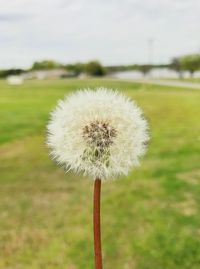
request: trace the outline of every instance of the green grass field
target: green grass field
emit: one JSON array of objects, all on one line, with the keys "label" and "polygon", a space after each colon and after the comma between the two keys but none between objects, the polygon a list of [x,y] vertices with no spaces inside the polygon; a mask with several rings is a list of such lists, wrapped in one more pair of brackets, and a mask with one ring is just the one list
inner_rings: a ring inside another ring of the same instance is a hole
[{"label": "green grass field", "polygon": [[189,78],[180,78],[182,79],[178,78],[172,78],[168,77],[170,78],[161,78],[164,80],[170,80],[174,81],[172,80],[176,81],[185,82],[189,82],[200,83],[200,78],[199,77]]},{"label": "green grass field", "polygon": [[8,86],[5,81],[0,81],[0,269],[94,269],[93,258],[92,201],[93,181],[71,174],[67,174],[50,160],[45,143],[45,127],[47,123],[49,113],[59,99],[70,92],[82,87],[89,87],[104,86],[117,88],[136,100],[143,109],[150,123],[151,131],[151,141],[148,152],[142,162],[141,167],[131,172],[128,177],[113,181],[104,182],[102,188],[102,232],[104,269],[200,269],[200,130],[200,91],[194,90],[185,90],[156,86],[135,84],[128,82],[101,80],[53,80],[51,81],[27,81],[21,86]]},{"label": "green grass field", "polygon": [[200,83],[200,78],[199,77],[197,78],[189,78],[179,80],[182,81],[185,82],[183,81],[190,82]]}]

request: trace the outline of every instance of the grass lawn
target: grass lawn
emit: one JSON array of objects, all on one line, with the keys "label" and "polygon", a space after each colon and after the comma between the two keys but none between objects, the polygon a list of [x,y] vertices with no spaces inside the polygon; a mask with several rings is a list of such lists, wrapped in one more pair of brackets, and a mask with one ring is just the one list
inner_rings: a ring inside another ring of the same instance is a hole
[{"label": "grass lawn", "polygon": [[170,88],[158,86],[134,84],[130,82],[126,82],[103,80],[51,80],[47,81],[27,81],[21,86],[8,86],[5,81],[0,81],[0,269],[94,269],[93,258],[92,201],[93,181],[65,172],[49,160],[48,151],[45,145],[45,128],[50,110],[55,106],[57,100],[70,92],[82,87],[104,86],[117,88],[136,100],[143,109],[151,127],[151,141],[148,153],[143,160],[141,167],[131,172],[127,178],[122,178],[116,181],[106,181],[102,187],[102,232],[104,269],[199,269],[200,261],[200,130],[200,91]]},{"label": "grass lawn", "polygon": [[200,83],[200,78],[199,77],[197,78],[186,78],[179,80],[182,81],[191,82]]},{"label": "grass lawn", "polygon": [[[171,81],[175,80],[173,81],[187,82],[191,82],[200,83],[200,78],[199,77],[189,78],[180,78],[182,79],[178,78],[172,78],[168,77],[170,78],[161,78],[164,80],[173,80]],[[160,79],[159,77],[158,79]]]}]

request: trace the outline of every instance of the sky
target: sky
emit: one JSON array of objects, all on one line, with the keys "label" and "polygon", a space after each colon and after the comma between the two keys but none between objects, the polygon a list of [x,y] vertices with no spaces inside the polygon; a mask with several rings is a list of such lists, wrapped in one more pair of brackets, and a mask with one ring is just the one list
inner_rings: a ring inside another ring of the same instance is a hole
[{"label": "sky", "polygon": [[0,0],[0,68],[22,67],[23,68],[30,67],[35,60],[52,59],[65,63],[84,62],[96,59],[106,65],[128,64],[139,63],[168,63],[172,57],[190,53],[200,53],[200,0],[9,0]]}]

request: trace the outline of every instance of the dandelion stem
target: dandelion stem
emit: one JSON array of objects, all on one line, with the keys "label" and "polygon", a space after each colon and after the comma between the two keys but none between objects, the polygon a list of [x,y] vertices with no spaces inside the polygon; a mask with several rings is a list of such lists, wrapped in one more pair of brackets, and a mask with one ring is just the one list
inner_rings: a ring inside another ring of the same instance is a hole
[{"label": "dandelion stem", "polygon": [[101,229],[100,214],[100,210],[101,192],[101,180],[98,178],[96,178],[94,184],[94,193],[93,216],[93,220],[94,238],[94,249],[95,265],[95,269],[102,269],[102,261],[101,242]]}]

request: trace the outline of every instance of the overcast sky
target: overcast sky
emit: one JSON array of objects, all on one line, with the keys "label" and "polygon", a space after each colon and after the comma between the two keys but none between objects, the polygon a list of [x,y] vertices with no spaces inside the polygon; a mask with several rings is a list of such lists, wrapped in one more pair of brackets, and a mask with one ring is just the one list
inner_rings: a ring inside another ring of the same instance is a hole
[{"label": "overcast sky", "polygon": [[187,53],[200,52],[200,0],[0,0],[0,67],[29,67],[33,61],[44,59],[54,59],[65,63],[98,59],[104,64],[117,64],[142,63],[151,61],[156,62],[167,62],[171,57]]}]

